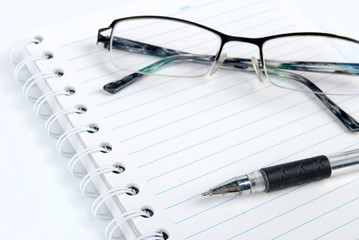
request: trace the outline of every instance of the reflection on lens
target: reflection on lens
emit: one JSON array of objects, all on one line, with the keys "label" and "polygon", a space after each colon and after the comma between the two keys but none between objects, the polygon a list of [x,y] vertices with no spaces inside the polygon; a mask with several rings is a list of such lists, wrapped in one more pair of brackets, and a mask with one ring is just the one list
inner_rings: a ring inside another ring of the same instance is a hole
[{"label": "reflection on lens", "polygon": [[354,42],[337,38],[332,38],[317,36],[295,36],[291,37],[285,37],[273,39],[265,43],[263,47],[263,53],[267,75],[272,83],[280,87],[298,91],[345,95],[354,95],[359,94],[359,44]]},{"label": "reflection on lens", "polygon": [[115,26],[111,38],[110,52],[112,61],[115,66],[121,69],[126,69],[135,72],[143,72],[151,74],[170,76],[178,76],[197,77],[206,74],[209,70],[214,61],[216,55],[219,50],[221,40],[219,36],[205,29],[188,24],[173,20],[166,20],[155,18],[143,18],[139,19],[129,19],[118,22]]}]

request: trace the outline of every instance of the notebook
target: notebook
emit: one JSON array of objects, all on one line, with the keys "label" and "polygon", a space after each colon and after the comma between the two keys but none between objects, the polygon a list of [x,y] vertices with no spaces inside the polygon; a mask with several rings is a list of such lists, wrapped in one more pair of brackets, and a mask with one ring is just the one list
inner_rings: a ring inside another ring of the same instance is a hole
[{"label": "notebook", "polygon": [[[176,3],[168,3],[164,1],[144,1],[58,24],[37,31],[27,37],[41,40],[38,44],[26,44],[23,59],[31,59],[26,67],[30,72],[20,71],[15,73],[25,84],[24,93],[30,101],[40,96],[35,105],[35,113],[45,119],[50,136],[59,138],[54,143],[59,151],[69,162],[69,170],[75,176],[84,177],[80,187],[86,197],[94,198],[95,204],[93,209],[97,218],[108,220],[110,225],[105,231],[108,238],[118,239],[123,234],[126,239],[162,239],[155,234],[161,232],[167,239],[300,239],[317,238],[332,239],[357,237],[358,187],[358,174],[352,173],[324,181],[270,193],[237,198],[219,197],[206,198],[199,196],[203,191],[231,177],[243,174],[267,166],[321,154],[338,152],[358,147],[357,135],[347,131],[324,105],[309,94],[282,90],[266,83],[261,84],[254,74],[219,69],[213,77],[185,79],[170,77],[149,76],[113,95],[104,92],[101,86],[126,75],[111,65],[108,51],[101,45],[96,44],[97,30],[107,26],[116,18],[140,15],[165,15],[194,21],[233,35],[256,37],[286,32],[318,30],[293,6],[273,0],[242,1],[226,0],[204,1],[198,0]],[[359,118],[355,97],[332,97],[354,117]],[[153,216],[146,218],[138,214],[142,209]],[[46,80],[35,80],[34,76],[45,75]],[[36,57],[45,55],[53,58],[46,60]],[[117,191],[113,197],[107,193],[112,189]],[[129,186],[136,193],[124,191]],[[30,86],[38,86],[39,92]]]}]

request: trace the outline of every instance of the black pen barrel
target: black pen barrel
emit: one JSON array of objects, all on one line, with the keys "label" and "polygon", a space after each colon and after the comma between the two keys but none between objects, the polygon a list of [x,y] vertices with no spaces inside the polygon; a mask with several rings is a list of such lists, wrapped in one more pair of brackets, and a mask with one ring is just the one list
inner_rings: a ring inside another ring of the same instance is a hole
[{"label": "black pen barrel", "polygon": [[323,155],[314,157],[296,161],[282,164],[265,168],[260,169],[267,181],[266,192],[283,189],[289,187],[300,185],[307,183],[324,179],[330,177],[332,172],[331,167],[329,160],[326,156]]}]

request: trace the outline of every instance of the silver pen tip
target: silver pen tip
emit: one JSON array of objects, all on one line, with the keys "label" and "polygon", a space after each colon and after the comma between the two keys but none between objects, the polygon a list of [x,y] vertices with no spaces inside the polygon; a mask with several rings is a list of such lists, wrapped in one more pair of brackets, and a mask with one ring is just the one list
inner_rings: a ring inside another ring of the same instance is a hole
[{"label": "silver pen tip", "polygon": [[213,194],[209,191],[205,192],[204,192],[200,195],[203,196],[210,196]]}]

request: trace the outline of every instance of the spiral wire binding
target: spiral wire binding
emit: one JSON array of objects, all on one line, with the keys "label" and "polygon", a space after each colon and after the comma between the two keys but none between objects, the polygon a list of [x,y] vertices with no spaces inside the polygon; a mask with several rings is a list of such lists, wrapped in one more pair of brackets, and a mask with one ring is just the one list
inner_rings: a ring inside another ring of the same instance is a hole
[{"label": "spiral wire binding", "polygon": [[99,195],[97,191],[96,192],[92,192],[86,191],[87,185],[96,177],[102,174],[104,174],[110,172],[118,172],[119,170],[119,169],[113,166],[106,166],[104,167],[98,168],[93,171],[89,173],[84,177],[83,178],[80,183],[80,190],[84,196],[91,197],[89,198],[94,198],[98,196]]},{"label": "spiral wire binding", "polygon": [[57,151],[63,156],[67,158],[70,158],[74,156],[75,154],[75,152],[67,152],[63,150],[62,149],[65,142],[72,136],[79,133],[86,132],[94,132],[96,131],[92,128],[87,126],[83,126],[85,127],[81,127],[73,128],[64,133],[57,139],[56,146]]},{"label": "spiral wire binding", "polygon": [[25,80],[20,79],[19,76],[20,73],[27,64],[31,62],[35,62],[39,60],[46,60],[50,58],[49,55],[40,55],[36,56],[31,56],[27,58],[26,58],[19,63],[15,68],[14,73],[14,78],[19,84],[23,85],[25,82]]},{"label": "spiral wire binding", "polygon": [[137,240],[165,240],[165,238],[164,238],[162,233],[149,233],[151,234],[147,234],[143,235],[136,239]]},{"label": "spiral wire binding", "polygon": [[40,111],[43,105],[47,102],[49,98],[62,95],[69,96],[72,94],[67,90],[54,90],[44,94],[36,100],[36,101],[34,105],[34,111],[36,116],[42,119],[46,120],[51,116],[49,115],[41,114]]},{"label": "spiral wire binding", "polygon": [[37,44],[41,42],[41,40],[34,38],[30,38],[32,39],[26,39],[22,40],[15,44],[9,49],[8,54],[8,62],[14,67],[19,64],[19,62],[15,62],[13,58],[14,56],[15,51],[19,49],[20,47],[23,48],[28,45],[32,43],[33,43]]},{"label": "spiral wire binding", "polygon": [[105,236],[110,240],[114,239],[113,235],[117,228],[122,224],[130,219],[133,219],[140,216],[148,218],[149,217],[151,217],[151,215],[147,212],[143,210],[137,210],[133,211],[129,211],[122,214],[113,219],[107,226],[105,230]]},{"label": "spiral wire binding", "polygon": [[29,94],[30,90],[38,81],[43,80],[49,78],[59,78],[60,76],[60,75],[55,73],[49,72],[41,72],[39,73],[34,75],[29,78],[24,84],[22,90],[22,92],[26,99],[31,102],[35,102],[37,99],[38,98],[31,97]]},{"label": "spiral wire binding", "polygon": [[[27,101],[34,102],[34,113],[40,118],[46,120],[45,127],[46,132],[52,137],[57,139],[56,146],[57,151],[64,157],[71,158],[68,164],[68,169],[72,176],[83,177],[80,183],[80,190],[85,197],[96,198],[93,203],[91,209],[93,214],[96,219],[108,220],[112,218],[111,213],[103,214],[98,213],[100,207],[109,199],[124,194],[135,195],[139,192],[130,187],[124,187],[112,188],[101,194],[98,192],[91,192],[87,190],[88,184],[98,177],[110,172],[117,173],[121,173],[123,169],[113,166],[106,166],[98,168],[93,171],[88,173],[75,171],[75,168],[83,157],[100,152],[107,153],[112,150],[106,146],[92,147],[88,147],[78,152],[67,152],[62,149],[64,144],[70,137],[84,132],[93,133],[98,131],[97,127],[86,126],[73,128],[61,134],[56,133],[51,130],[54,123],[64,116],[75,113],[80,114],[85,112],[86,110],[79,108],[71,108],[63,109],[50,115],[39,113],[43,106],[50,98],[64,95],[69,96],[75,93],[71,90],[55,90],[45,93],[39,97],[35,98],[30,96],[30,89],[37,85],[39,81],[51,78],[60,78],[62,74],[51,72],[41,72],[32,76],[25,80],[19,78],[20,73],[28,63],[49,59],[53,57],[51,53],[47,54],[27,57],[19,62],[14,62],[14,54],[18,49],[23,48],[30,44],[38,44],[42,42],[42,39],[36,38],[31,39],[26,39],[15,44],[8,52],[8,60],[11,65],[15,67],[14,72],[14,78],[18,84],[23,85],[22,92]],[[112,219],[107,226],[105,230],[105,235],[110,240],[115,238],[113,235],[117,228],[125,222],[140,216],[145,218],[149,218],[153,215],[147,210],[139,210],[135,211],[128,211]],[[162,240],[167,239],[160,231],[139,236],[136,240]]]},{"label": "spiral wire binding", "polygon": [[126,193],[127,194],[132,195],[136,194],[133,190],[127,187],[124,188],[122,187],[118,188],[114,188],[98,196],[94,202],[93,201],[92,207],[91,209],[93,214],[96,219],[107,220],[111,219],[112,218],[111,214],[99,214],[98,211],[101,206],[104,202],[112,197],[122,194]]},{"label": "spiral wire binding", "polygon": [[77,113],[79,114],[84,112],[84,111],[78,108],[69,108],[67,109],[63,109],[57,112],[52,114],[47,120],[45,124],[45,130],[48,134],[50,136],[56,139],[57,139],[63,134],[57,133],[53,133],[55,132],[51,131],[53,124],[62,116],[67,115],[73,113]]},{"label": "spiral wire binding", "polygon": [[86,172],[77,172],[73,169],[75,169],[75,167],[81,159],[83,157],[87,155],[92,154],[98,152],[103,152],[107,153],[110,151],[106,148],[102,147],[88,147],[90,148],[85,148],[85,149],[75,154],[70,160],[68,164],[68,169],[72,176],[78,177],[81,178],[85,176],[86,174]]}]

